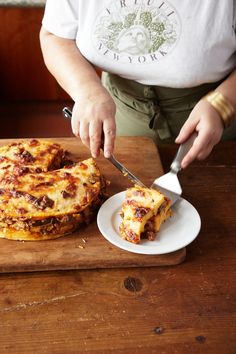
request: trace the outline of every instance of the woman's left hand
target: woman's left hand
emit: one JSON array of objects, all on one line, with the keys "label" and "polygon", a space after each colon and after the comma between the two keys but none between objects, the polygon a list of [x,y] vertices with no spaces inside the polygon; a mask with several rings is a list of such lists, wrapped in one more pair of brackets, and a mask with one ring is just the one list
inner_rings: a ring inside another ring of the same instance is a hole
[{"label": "woman's left hand", "polygon": [[222,136],[224,128],[222,120],[220,116],[211,104],[207,102],[205,98],[202,98],[196,105],[190,114],[188,119],[184,124],[178,136],[175,141],[180,144],[186,141],[191,135],[194,131],[198,134],[191,148],[183,160],[181,166],[182,168],[186,168],[190,163],[196,159],[201,160],[205,159],[211,152],[213,148],[220,140]]}]

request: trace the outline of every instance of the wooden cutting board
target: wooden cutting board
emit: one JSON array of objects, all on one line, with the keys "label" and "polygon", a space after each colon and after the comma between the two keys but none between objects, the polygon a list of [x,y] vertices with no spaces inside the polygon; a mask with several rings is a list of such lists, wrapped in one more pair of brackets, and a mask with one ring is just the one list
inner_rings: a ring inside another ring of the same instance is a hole
[{"label": "wooden cutting board", "polygon": [[[122,250],[111,244],[99,232],[95,218],[93,222],[88,226],[83,227],[73,234],[54,240],[33,242],[11,241],[13,240],[0,239],[0,272],[16,272],[79,269],[133,267],[175,265],[184,261],[186,254],[185,248],[165,255],[144,255],[132,253]],[[142,137],[118,137],[116,141],[115,155],[121,162],[147,185],[151,185],[152,181],[157,177],[163,173],[159,155],[157,150],[152,140]],[[118,171],[111,163],[101,156],[96,160],[102,172],[111,183],[107,190],[110,196],[122,191],[131,186],[131,182]],[[75,138],[51,138],[59,143],[70,152],[72,158],[81,161],[90,157],[89,150],[83,146],[79,139]],[[8,139],[0,140],[0,145],[7,144],[13,140]]]}]

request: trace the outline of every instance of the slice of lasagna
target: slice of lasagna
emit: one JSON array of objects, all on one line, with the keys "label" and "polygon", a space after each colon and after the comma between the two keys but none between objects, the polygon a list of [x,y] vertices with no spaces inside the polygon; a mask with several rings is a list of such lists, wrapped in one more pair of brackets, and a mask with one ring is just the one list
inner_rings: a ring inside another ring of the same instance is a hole
[{"label": "slice of lasagna", "polygon": [[135,244],[140,243],[141,238],[145,238],[149,240],[154,240],[162,224],[171,214],[171,208],[170,210],[171,203],[169,199],[157,190],[135,186],[126,190],[126,195],[125,200],[122,206],[121,213],[122,221],[120,225],[120,232],[123,238]]},{"label": "slice of lasagna", "polygon": [[88,223],[102,202],[104,186],[104,182],[97,165],[94,160],[91,158],[84,161],[56,170],[44,172],[29,172],[20,174],[15,178],[0,182],[0,237],[21,240],[42,240],[56,238],[72,232],[83,223]]},{"label": "slice of lasagna", "polygon": [[20,176],[29,173],[37,173],[44,172],[55,169],[59,168],[62,159],[64,155],[64,151],[60,145],[51,141],[42,140],[36,139],[31,139],[14,142],[0,147],[0,184],[4,185],[11,182],[17,180],[18,176]]}]

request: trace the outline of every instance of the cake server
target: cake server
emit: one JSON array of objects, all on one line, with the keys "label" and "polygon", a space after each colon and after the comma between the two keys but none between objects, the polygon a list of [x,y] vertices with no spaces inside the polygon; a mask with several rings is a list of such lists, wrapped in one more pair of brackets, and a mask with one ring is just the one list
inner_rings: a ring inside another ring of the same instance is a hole
[{"label": "cake server", "polygon": [[[122,174],[133,182],[133,183],[138,185],[142,187],[147,187],[134,175],[122,164],[116,159],[114,155],[111,155],[108,159]],[[72,115],[72,114],[71,110],[67,107],[64,107],[62,111],[65,117],[66,118],[71,119]]]},{"label": "cake server", "polygon": [[171,200],[172,205],[181,197],[182,193],[182,189],[179,180],[177,176],[178,173],[181,169],[181,163],[183,159],[186,155],[192,146],[194,141],[196,138],[197,134],[193,133],[187,141],[180,145],[180,146],[174,159],[171,164],[169,172],[154,180],[154,181],[150,188],[153,188],[159,190]]}]

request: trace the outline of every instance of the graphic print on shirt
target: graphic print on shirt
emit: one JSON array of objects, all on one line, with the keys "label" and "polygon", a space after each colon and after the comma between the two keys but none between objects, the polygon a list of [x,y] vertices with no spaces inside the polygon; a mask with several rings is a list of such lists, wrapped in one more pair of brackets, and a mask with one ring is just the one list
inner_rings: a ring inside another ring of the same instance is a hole
[{"label": "graphic print on shirt", "polygon": [[93,41],[99,54],[111,60],[123,63],[138,64],[146,64],[158,61],[165,57],[174,47],[179,37],[181,28],[179,18],[175,10],[167,1],[155,0],[121,0],[115,1],[113,0],[98,16],[95,24]]}]

